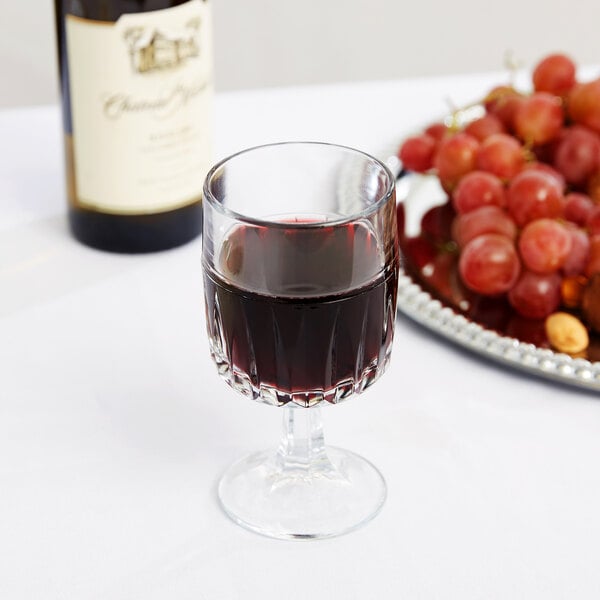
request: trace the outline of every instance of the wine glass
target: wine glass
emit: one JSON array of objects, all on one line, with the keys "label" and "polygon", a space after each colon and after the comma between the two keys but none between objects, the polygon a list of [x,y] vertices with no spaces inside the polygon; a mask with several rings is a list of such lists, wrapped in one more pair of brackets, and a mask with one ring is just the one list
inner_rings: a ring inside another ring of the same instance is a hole
[{"label": "wine glass", "polygon": [[207,327],[211,354],[219,373],[231,387],[249,398],[283,408],[283,433],[278,448],[250,455],[231,466],[219,481],[218,494],[223,509],[238,524],[268,536],[279,538],[323,538],[347,532],[370,520],[379,511],[386,497],[386,485],[379,471],[368,461],[349,451],[324,446],[320,406],[335,404],[367,389],[384,372],[390,356],[394,328],[399,261],[396,222],[394,177],[384,164],[363,152],[342,146],[313,142],[294,142],[265,145],[239,152],[211,168],[204,185],[203,267]]}]

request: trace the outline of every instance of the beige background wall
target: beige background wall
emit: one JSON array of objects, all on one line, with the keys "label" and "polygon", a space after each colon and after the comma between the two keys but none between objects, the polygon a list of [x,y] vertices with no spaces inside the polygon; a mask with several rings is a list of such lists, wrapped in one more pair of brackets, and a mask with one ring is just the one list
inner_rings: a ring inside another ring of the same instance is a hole
[{"label": "beige background wall", "polygon": [[[600,64],[600,3],[596,0],[508,0],[489,2],[482,0],[414,0],[410,2],[387,0],[214,0],[216,83],[220,90],[413,76],[501,69],[507,50],[528,66],[546,52],[560,49],[568,52],[581,63]],[[57,94],[54,37],[53,5],[50,0],[1,0],[0,41],[0,106],[47,103],[56,100]]]}]

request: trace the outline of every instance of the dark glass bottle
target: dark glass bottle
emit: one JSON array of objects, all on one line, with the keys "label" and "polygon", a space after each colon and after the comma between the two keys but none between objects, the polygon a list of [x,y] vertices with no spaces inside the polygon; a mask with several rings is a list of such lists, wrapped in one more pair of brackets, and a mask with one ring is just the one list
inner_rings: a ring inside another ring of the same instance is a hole
[{"label": "dark glass bottle", "polygon": [[202,229],[201,191],[203,178],[210,165],[213,79],[210,2],[206,0],[55,0],[56,21],[64,132],[69,223],[75,238],[90,246],[116,252],[151,252],[178,246],[196,237]]}]

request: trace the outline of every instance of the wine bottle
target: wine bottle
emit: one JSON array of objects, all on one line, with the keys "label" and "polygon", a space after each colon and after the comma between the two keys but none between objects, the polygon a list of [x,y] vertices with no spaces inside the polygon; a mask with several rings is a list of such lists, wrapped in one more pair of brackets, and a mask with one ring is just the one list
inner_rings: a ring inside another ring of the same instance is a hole
[{"label": "wine bottle", "polygon": [[202,225],[201,195],[203,180],[211,161],[211,135],[213,86],[210,0],[55,0],[55,7],[64,132],[69,224],[74,237],[92,247],[118,252],[149,252],[173,247],[189,241],[200,233]]}]

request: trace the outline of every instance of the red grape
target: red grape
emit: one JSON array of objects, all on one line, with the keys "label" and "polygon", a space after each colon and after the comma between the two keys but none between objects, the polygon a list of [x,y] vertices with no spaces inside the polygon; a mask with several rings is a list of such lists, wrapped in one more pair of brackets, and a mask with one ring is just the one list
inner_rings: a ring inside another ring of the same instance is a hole
[{"label": "red grape", "polygon": [[600,234],[600,205],[594,205],[587,218],[586,223],[586,227],[590,235],[595,235]]},{"label": "red grape", "polygon": [[515,111],[514,118],[514,127],[517,134],[523,141],[532,144],[544,144],[555,138],[561,130],[564,119],[564,115],[561,100],[557,96],[544,92],[536,92],[522,102]]},{"label": "red grape", "polygon": [[534,69],[532,77],[535,90],[547,92],[557,95],[563,95],[569,91],[576,83],[576,67],[573,61],[568,57],[563,54],[552,54],[545,57]]},{"label": "red grape", "polygon": [[600,165],[600,136],[582,126],[573,126],[565,132],[556,149],[554,160],[554,165],[564,176],[567,181],[572,184],[583,184]]},{"label": "red grape", "polygon": [[424,172],[432,168],[433,164],[434,155],[437,145],[436,140],[429,135],[425,134],[420,135],[407,138],[402,145],[399,152],[399,157],[406,169],[417,172]]},{"label": "red grape", "polygon": [[590,251],[589,255],[588,262],[585,269],[585,274],[587,277],[591,277],[595,274],[600,272],[600,235],[593,235],[590,239]]},{"label": "red grape", "polygon": [[505,206],[506,202],[504,187],[500,179],[494,175],[490,173],[482,171],[472,171],[460,179],[460,180],[452,195],[454,206],[458,213],[465,213],[485,205]]},{"label": "red grape", "polygon": [[507,134],[494,134],[486,139],[481,145],[478,151],[476,164],[478,169],[492,173],[502,179],[509,179],[516,175],[523,167],[525,163],[524,149],[518,140]]},{"label": "red grape", "polygon": [[536,170],[525,170],[514,177],[509,186],[507,193],[507,202],[508,210],[518,226],[522,227],[529,222],[539,218],[558,218],[563,216],[563,204],[562,191],[554,178],[547,174]]},{"label": "red grape", "polygon": [[462,251],[459,261],[459,271],[464,284],[471,290],[484,295],[495,295],[504,293],[511,289],[519,276],[520,264],[517,252],[513,243],[510,239],[502,235],[492,233],[478,236],[469,242]]},{"label": "red grape", "polygon": [[452,228],[452,237],[461,249],[471,240],[485,233],[494,233],[502,235],[512,240],[516,239],[517,229],[515,223],[505,211],[497,206],[490,205],[488,206],[483,206],[470,212],[459,215],[454,220]]},{"label": "red grape", "polygon": [[434,161],[434,165],[437,170],[438,176],[442,183],[446,189],[452,189],[461,177],[475,168],[476,154],[479,147],[479,143],[477,139],[465,133],[461,132],[443,139],[440,143]]},{"label": "red grape", "polygon": [[554,161],[554,157],[556,153],[556,149],[564,134],[569,129],[563,126],[556,137],[547,143],[535,145],[531,147],[531,151],[538,162],[542,164],[552,165]]},{"label": "red grape", "polygon": [[421,220],[421,234],[435,243],[442,245],[450,239],[452,223],[456,213],[451,203],[447,202],[444,204],[435,206],[427,211],[423,216]]},{"label": "red grape", "polygon": [[528,271],[524,271],[508,294],[510,304],[520,315],[532,319],[543,319],[556,310],[560,304],[561,294],[561,278],[557,273],[541,274]]},{"label": "red grape", "polygon": [[563,175],[557,170],[553,167],[543,162],[535,161],[527,163],[522,170],[533,170],[540,171],[549,175],[555,179],[562,193],[566,186],[566,181]]},{"label": "red grape", "polygon": [[444,123],[438,122],[439,123],[434,123],[430,125],[426,128],[424,133],[434,138],[438,142],[442,140],[448,133],[448,128]]},{"label": "red grape", "polygon": [[506,129],[503,123],[496,115],[490,114],[483,115],[484,116],[474,120],[465,127],[465,132],[481,141],[483,141],[491,135],[498,133],[506,133]]},{"label": "red grape", "polygon": [[568,277],[573,277],[583,273],[588,262],[590,251],[590,240],[586,232],[574,226],[568,228],[571,238],[571,249],[562,267],[563,274]]},{"label": "red grape", "polygon": [[437,252],[433,260],[424,266],[421,270],[421,275],[426,282],[434,288],[437,294],[448,300],[453,301],[453,291],[451,277],[452,272],[456,269],[457,256],[453,253],[441,252]]},{"label": "red grape", "polygon": [[496,107],[508,98],[515,96],[521,96],[514,87],[506,85],[499,85],[491,89],[485,97],[483,101],[484,106],[487,112],[493,114]]},{"label": "red grape", "polygon": [[409,265],[414,265],[420,270],[433,262],[438,253],[438,249],[435,244],[425,238],[419,236],[405,239],[403,243],[402,251],[405,256],[410,259]]},{"label": "red grape", "polygon": [[564,214],[565,219],[583,227],[587,222],[588,218],[593,210],[595,205],[594,204],[590,197],[581,193],[573,192],[565,195]]},{"label": "red grape", "polygon": [[514,115],[516,110],[523,100],[523,96],[512,87],[508,86],[499,86],[494,88],[489,92],[484,101],[484,105],[487,112],[499,118],[500,120],[508,130],[512,130],[514,123]]},{"label": "red grape", "polygon": [[572,120],[593,130],[600,133],[600,78],[593,81],[576,85],[571,91],[568,97],[568,111]]},{"label": "red grape", "polygon": [[522,261],[529,270],[541,273],[551,273],[561,268],[567,259],[572,245],[571,234],[567,228],[558,222],[551,219],[542,218],[532,221],[526,225],[521,234],[518,245]]}]

